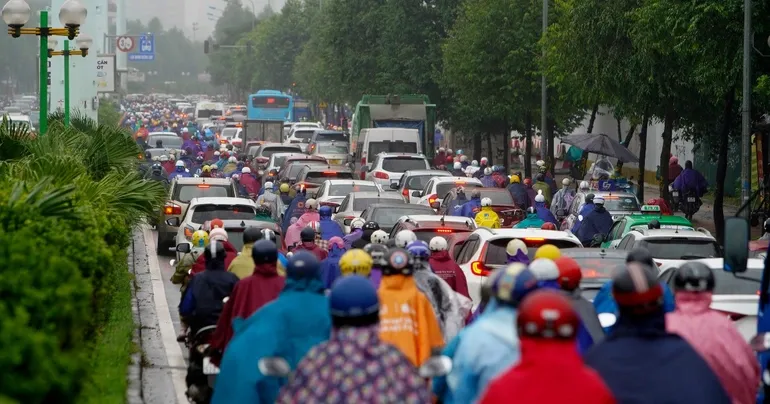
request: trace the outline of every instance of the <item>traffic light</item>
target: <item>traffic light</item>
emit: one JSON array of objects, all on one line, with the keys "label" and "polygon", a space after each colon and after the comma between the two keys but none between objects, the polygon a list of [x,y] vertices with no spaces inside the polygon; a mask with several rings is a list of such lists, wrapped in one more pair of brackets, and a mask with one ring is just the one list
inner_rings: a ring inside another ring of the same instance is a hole
[{"label": "traffic light", "polygon": [[210,51],[210,41],[208,40],[204,40],[204,54],[208,54]]}]

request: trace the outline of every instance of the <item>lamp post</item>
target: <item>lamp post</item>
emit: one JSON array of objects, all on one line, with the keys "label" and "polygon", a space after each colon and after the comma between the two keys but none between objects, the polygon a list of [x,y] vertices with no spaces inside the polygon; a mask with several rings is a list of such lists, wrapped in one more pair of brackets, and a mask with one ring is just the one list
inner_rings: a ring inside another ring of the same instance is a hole
[{"label": "lamp post", "polygon": [[8,34],[15,38],[25,35],[35,35],[40,38],[39,45],[40,82],[39,91],[39,111],[40,116],[39,131],[41,135],[47,131],[48,121],[48,92],[47,88],[48,74],[48,64],[47,57],[42,57],[48,53],[48,38],[54,36],[64,36],[72,40],[79,34],[79,28],[85,21],[87,14],[87,9],[78,0],[67,0],[62,6],[59,12],[59,20],[66,26],[62,28],[48,27],[48,10],[40,11],[39,27],[31,28],[23,28],[29,20],[31,13],[30,6],[23,0],[9,0],[2,9],[2,19],[8,26]]},{"label": "lamp post", "polygon": [[70,121],[70,93],[69,72],[70,68],[69,57],[77,55],[84,57],[88,56],[88,51],[93,43],[93,39],[86,34],[80,34],[76,40],[76,45],[79,50],[69,50],[69,40],[64,40],[64,51],[55,51],[58,41],[54,38],[48,38],[48,57],[59,56],[64,56],[64,104],[65,126],[69,127]]}]

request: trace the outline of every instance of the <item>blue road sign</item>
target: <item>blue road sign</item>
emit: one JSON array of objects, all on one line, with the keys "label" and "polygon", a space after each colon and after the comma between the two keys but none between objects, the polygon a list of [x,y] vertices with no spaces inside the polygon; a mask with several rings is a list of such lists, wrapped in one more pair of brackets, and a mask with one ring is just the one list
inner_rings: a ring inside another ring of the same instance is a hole
[{"label": "blue road sign", "polygon": [[147,35],[141,35],[139,38],[137,50],[139,52],[128,54],[128,61],[155,61],[154,35],[149,34]]}]

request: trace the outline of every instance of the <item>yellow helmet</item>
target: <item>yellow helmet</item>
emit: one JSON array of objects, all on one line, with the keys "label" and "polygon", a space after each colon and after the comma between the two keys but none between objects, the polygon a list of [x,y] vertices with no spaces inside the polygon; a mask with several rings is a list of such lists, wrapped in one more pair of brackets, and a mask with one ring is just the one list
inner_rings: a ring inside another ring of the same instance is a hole
[{"label": "yellow helmet", "polygon": [[282,183],[279,188],[279,191],[282,193],[287,193],[290,191],[290,187],[289,184],[286,183]]},{"label": "yellow helmet", "polygon": [[203,165],[201,170],[203,171],[201,172],[209,172],[211,171],[211,167],[208,165]]},{"label": "yellow helmet", "polygon": [[555,260],[561,257],[561,254],[559,248],[553,245],[549,244],[545,244],[537,249],[535,254],[534,259],[545,258],[543,259]]},{"label": "yellow helmet", "polygon": [[521,181],[519,176],[515,174],[510,176],[510,182],[511,184],[516,183],[520,183]]},{"label": "yellow helmet", "polygon": [[209,236],[207,232],[203,230],[198,230],[193,233],[192,238],[192,246],[195,247],[204,247],[208,244],[209,240]]},{"label": "yellow helmet", "polygon": [[359,275],[368,277],[371,272],[373,264],[373,258],[362,249],[353,249],[343,254],[339,262],[340,269],[342,276]]}]

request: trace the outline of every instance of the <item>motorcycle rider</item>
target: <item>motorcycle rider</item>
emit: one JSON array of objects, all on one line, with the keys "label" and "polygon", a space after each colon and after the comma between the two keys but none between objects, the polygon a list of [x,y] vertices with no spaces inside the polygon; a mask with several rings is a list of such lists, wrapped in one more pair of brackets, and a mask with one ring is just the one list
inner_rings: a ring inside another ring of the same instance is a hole
[{"label": "motorcycle rider", "polygon": [[535,177],[536,179],[535,183],[532,186],[532,188],[537,195],[541,195],[545,198],[543,202],[547,205],[551,204],[553,194],[550,186],[545,180],[545,174],[540,173]]},{"label": "motorcycle rider", "polygon": [[722,384],[734,403],[750,403],[756,400],[757,387],[760,382],[760,368],[754,351],[745,341],[730,318],[719,312],[710,309],[715,282],[714,275],[708,265],[695,261],[689,261],[679,267],[674,276],[676,311],[666,314],[666,330],[682,337],[705,359],[720,379]]},{"label": "motorcycle rider", "polygon": [[382,276],[382,270],[383,260],[389,249],[386,245],[376,244],[371,243],[364,247],[363,251],[367,253],[372,259],[372,267],[369,274],[369,279],[376,288],[379,288]]},{"label": "motorcycle rider", "polygon": [[510,183],[508,190],[512,196],[513,200],[517,207],[525,211],[530,205],[529,197],[527,193],[526,187],[522,184],[519,176],[515,174],[511,176]]},{"label": "motorcycle rider", "polygon": [[175,170],[169,174],[168,179],[170,183],[174,178],[179,177],[189,178],[192,175],[185,169],[185,164],[182,160],[178,160],[175,164]]},{"label": "motorcycle rider", "polygon": [[279,196],[281,201],[285,207],[287,207],[291,205],[293,199],[290,195],[290,188],[289,184],[284,182],[280,184],[279,189]]},{"label": "motorcycle rider", "polygon": [[[219,219],[214,219],[212,222],[212,228],[209,234],[209,238],[210,242],[217,241],[222,244],[225,250],[225,269],[229,267],[238,254],[238,252],[232,244],[228,240],[228,235],[222,225],[219,227],[213,227],[216,225],[213,223]],[[196,260],[191,269],[191,275],[194,276],[202,272],[206,269],[207,265],[205,261],[205,257],[201,256]],[[219,220],[220,224],[221,224],[221,220]]]},{"label": "motorcycle rider", "polygon": [[534,274],[538,281],[538,287],[541,288],[560,290],[559,280],[559,271],[554,261],[546,258],[535,258],[529,265],[528,269]]},{"label": "motorcycle rider", "polygon": [[321,278],[326,289],[330,289],[335,280],[340,277],[340,261],[346,252],[344,241],[339,237],[333,237],[329,240],[328,247],[328,257],[321,262]]},{"label": "motorcycle rider", "polygon": [[333,213],[331,207],[327,206],[321,206],[318,211],[319,215],[319,220],[321,231],[321,237],[326,240],[329,240],[333,237],[337,237],[341,238],[344,237],[344,233],[342,229],[338,223],[332,220],[332,215]]},{"label": "motorcycle rider", "polygon": [[680,201],[687,195],[689,191],[693,191],[698,198],[700,198],[708,191],[708,182],[699,171],[693,169],[693,161],[687,160],[685,164],[685,168],[672,184],[672,187],[680,192]]},{"label": "motorcycle rider", "polygon": [[240,184],[245,188],[249,196],[252,200],[256,199],[261,187],[260,183],[256,178],[251,172],[251,168],[247,166],[242,168],[241,173],[239,180]]},{"label": "motorcycle rider", "polygon": [[558,222],[555,216],[547,207],[546,203],[546,199],[540,190],[538,190],[538,194],[535,198],[535,208],[538,216],[543,222],[552,223],[558,227]]},{"label": "motorcycle rider", "polygon": [[[346,403],[383,401],[389,397],[403,404],[420,404],[430,402],[431,397],[425,383],[409,360],[394,346],[381,340],[379,336],[380,305],[376,290],[366,278],[358,275],[352,275],[341,279],[332,288],[329,298],[330,311],[333,330],[330,339],[312,348],[299,364],[292,378],[282,390],[277,402],[281,404],[335,402]],[[321,368],[329,371],[318,372]]]},{"label": "motorcycle rider", "polygon": [[594,236],[598,234],[607,235],[613,223],[612,215],[604,208],[604,199],[601,197],[594,197],[593,200],[594,206],[594,210],[587,215],[583,220],[578,230],[575,234],[582,243],[587,247],[591,245]]},{"label": "motorcycle rider", "polygon": [[376,222],[368,221],[363,225],[362,230],[363,231],[361,237],[357,240],[353,241],[352,246],[354,248],[364,248],[367,244],[371,243],[371,236],[375,231],[380,230],[379,226]]},{"label": "motorcycle rider", "polygon": [[593,304],[581,295],[580,284],[582,277],[582,272],[579,264],[572,257],[562,256],[554,261],[559,269],[559,284],[562,290],[564,290],[572,302],[573,307],[580,318],[580,326],[576,337],[578,348],[580,353],[586,352],[590,347],[599,342],[604,338],[604,332]]},{"label": "motorcycle rider", "polygon": [[344,236],[343,239],[346,249],[352,248],[352,244],[363,236],[363,227],[366,223],[364,219],[360,218],[354,218],[350,223],[350,233]]},{"label": "motorcycle rider", "polygon": [[569,178],[564,178],[562,181],[562,188],[554,195],[550,209],[553,215],[558,219],[567,215],[572,202],[576,194],[574,190],[570,188],[571,182]]},{"label": "motorcycle rider", "polygon": [[514,226],[514,228],[521,229],[531,228],[535,228],[540,229],[545,222],[539,216],[535,207],[529,207],[527,210],[527,214],[524,220],[521,221]]},{"label": "motorcycle rider", "polygon": [[313,254],[306,251],[298,251],[291,256],[287,264],[285,286],[276,299],[261,308],[246,320],[236,320],[233,325],[235,333],[224,354],[211,403],[216,404],[245,403],[274,403],[278,396],[280,388],[286,381],[273,377],[267,377],[258,371],[258,363],[260,359],[268,357],[280,357],[285,359],[293,369],[312,347],[328,339],[331,331],[329,304],[320,275],[320,264]]},{"label": "motorcycle rider", "polygon": [[266,182],[262,188],[264,192],[257,198],[256,203],[257,205],[261,205],[269,207],[271,211],[271,216],[275,222],[280,219],[280,213],[278,210],[278,206],[277,201],[278,197],[273,193],[273,182]]},{"label": "motorcycle rider", "polygon": [[237,167],[238,161],[238,160],[236,156],[231,156],[227,159],[227,163],[221,168],[222,173],[226,175],[227,176],[231,174],[237,170],[238,166]]},{"label": "motorcycle rider", "polygon": [[451,172],[453,176],[462,177],[466,177],[465,173],[462,169],[462,165],[460,162],[456,162],[454,163],[453,164],[453,168]]},{"label": "motorcycle rider", "polygon": [[481,210],[481,195],[479,189],[473,189],[471,193],[471,198],[468,202],[464,203],[460,209],[459,215],[464,216],[471,219],[475,219],[476,214]]},{"label": "motorcycle rider", "polygon": [[477,172],[480,170],[479,163],[477,160],[473,160],[470,165],[469,165],[465,168],[465,172],[466,176],[475,178],[476,171]]},{"label": "motorcycle rider", "polygon": [[490,198],[483,198],[481,201],[481,209],[475,216],[475,221],[478,227],[496,228],[500,228],[500,221],[499,217],[495,211],[491,208],[492,202]]},{"label": "motorcycle rider", "polygon": [[286,209],[284,213],[283,220],[281,225],[283,234],[286,235],[288,229],[291,224],[291,219],[294,217],[298,218],[302,216],[307,210],[306,205],[307,200],[306,196],[306,192],[303,188],[302,190],[298,191]]},{"label": "motorcycle rider", "polygon": [[589,213],[593,211],[595,207],[594,202],[594,193],[588,193],[585,197],[584,204],[580,209],[579,213],[574,222],[571,231],[574,234],[576,234],[585,218]]},{"label": "motorcycle rider", "polygon": [[465,274],[459,266],[449,254],[447,241],[442,237],[438,236],[431,239],[429,246],[431,253],[429,259],[429,265],[431,270],[440,277],[456,292],[466,297],[470,298]]},{"label": "motorcycle rider", "polygon": [[482,157],[480,161],[480,164],[477,170],[472,174],[473,178],[481,179],[484,175],[485,169],[488,168],[488,158],[486,157]]},{"label": "motorcycle rider", "polygon": [[669,183],[673,183],[683,170],[683,169],[679,163],[678,157],[672,155],[669,159],[669,164],[668,175]]},{"label": "motorcycle rider", "polygon": [[532,180],[529,178],[525,178],[523,181],[527,194],[529,198],[529,206],[534,208],[535,204],[535,198],[537,194],[537,193],[532,187]]},{"label": "motorcycle rider", "polygon": [[[301,243],[293,249],[294,253],[301,251],[307,251],[314,255],[320,262],[327,258],[328,252],[320,247],[316,243],[316,231],[313,227],[309,226],[301,230],[300,235]],[[313,224],[317,224],[317,222],[313,222]]]},{"label": "motorcycle rider", "polygon": [[252,258],[252,250],[254,243],[263,238],[261,233],[264,231],[272,231],[268,229],[262,229],[254,226],[250,226],[243,231],[242,238],[244,244],[240,253],[237,257],[233,259],[227,269],[230,272],[234,273],[240,280],[250,276],[254,273],[255,263]]},{"label": "motorcycle rider", "polygon": [[730,399],[715,373],[691,345],[678,335],[667,332],[663,307],[663,290],[655,275],[657,270],[640,263],[633,262],[615,273],[612,282],[612,293],[619,307],[619,318],[612,332],[583,356],[585,363],[598,372],[619,402],[673,403],[728,404]]},{"label": "motorcycle rider", "polygon": [[492,167],[486,167],[483,171],[483,175],[480,179],[483,185],[483,187],[488,188],[493,188],[497,185],[496,184],[493,177],[492,176],[493,171]]},{"label": "motorcycle rider", "polygon": [[[566,297],[556,291],[546,290],[537,290],[522,300],[516,320],[521,349],[521,360],[491,383],[481,399],[480,404],[499,404],[511,402],[511,398],[515,397],[518,402],[549,404],[575,403],[580,404],[616,404],[611,392],[597,373],[583,363],[581,358],[574,349],[576,334],[580,321],[577,314]],[[553,380],[559,380],[559,389],[552,389]]]},{"label": "motorcycle rider", "polygon": [[457,187],[456,198],[452,199],[447,205],[446,210],[447,214],[455,216],[460,216],[460,212],[462,207],[468,200],[465,192],[465,188],[461,186]]}]

